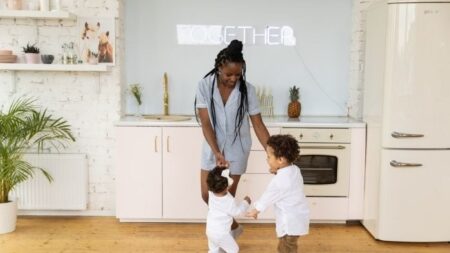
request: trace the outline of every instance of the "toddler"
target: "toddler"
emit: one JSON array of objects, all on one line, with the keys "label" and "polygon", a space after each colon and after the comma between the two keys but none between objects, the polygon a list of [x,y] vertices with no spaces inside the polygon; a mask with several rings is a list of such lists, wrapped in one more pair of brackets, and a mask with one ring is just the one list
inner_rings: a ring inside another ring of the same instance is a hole
[{"label": "toddler", "polygon": [[250,210],[246,216],[256,218],[259,213],[264,211],[268,206],[273,204],[276,217],[276,233],[279,240],[277,249],[279,253],[297,253],[297,244],[299,236],[308,234],[309,228],[309,210],[303,188],[303,180],[300,169],[293,163],[299,155],[299,146],[295,138],[289,135],[273,135],[268,139],[266,151],[267,155],[267,162],[270,168],[270,172],[275,175],[258,201],[255,202],[254,209]]},{"label": "toddler", "polygon": [[208,205],[209,209],[207,219],[206,228],[206,232],[208,239],[209,253],[214,253],[223,252],[232,253],[239,252],[239,248],[234,238],[231,234],[231,225],[233,221],[233,218],[242,214],[247,210],[251,202],[250,198],[247,195],[242,202],[238,202],[228,191],[228,179],[222,175],[223,167],[216,167],[210,171],[207,178],[207,182],[209,193],[209,200]]}]

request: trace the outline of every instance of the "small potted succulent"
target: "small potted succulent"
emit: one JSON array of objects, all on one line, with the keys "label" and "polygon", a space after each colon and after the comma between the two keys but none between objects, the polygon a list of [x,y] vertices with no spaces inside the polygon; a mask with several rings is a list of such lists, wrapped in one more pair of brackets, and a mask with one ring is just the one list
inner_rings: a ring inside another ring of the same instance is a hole
[{"label": "small potted succulent", "polygon": [[40,49],[34,44],[30,45],[28,42],[27,45],[24,47],[22,47],[25,54],[26,63],[35,64],[40,63],[40,57],[39,52],[40,54]]}]

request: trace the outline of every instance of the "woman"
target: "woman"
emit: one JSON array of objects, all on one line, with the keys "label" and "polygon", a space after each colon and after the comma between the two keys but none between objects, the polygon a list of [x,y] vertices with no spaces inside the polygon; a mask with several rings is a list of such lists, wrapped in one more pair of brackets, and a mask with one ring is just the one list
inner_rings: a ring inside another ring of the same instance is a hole
[{"label": "woman", "polygon": [[[243,46],[241,41],[233,40],[228,46],[220,51],[216,58],[214,67],[199,83],[195,103],[197,114],[200,119],[205,140],[202,153],[201,184],[202,199],[208,204],[208,196],[207,177],[210,170],[217,166],[228,167],[233,182],[228,190],[234,197],[241,176],[246,170],[251,144],[249,117],[259,142],[265,147],[269,134],[262,120],[260,112],[259,105],[254,86],[245,81],[246,66],[242,51]],[[231,228],[235,237],[242,232],[242,228],[234,221]]]}]

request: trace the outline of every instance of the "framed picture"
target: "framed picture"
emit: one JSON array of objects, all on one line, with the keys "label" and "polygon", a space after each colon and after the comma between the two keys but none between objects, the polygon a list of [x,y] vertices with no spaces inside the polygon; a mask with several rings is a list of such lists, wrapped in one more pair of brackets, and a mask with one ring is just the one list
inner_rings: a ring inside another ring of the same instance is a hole
[{"label": "framed picture", "polygon": [[79,17],[77,22],[79,31],[79,51],[80,59],[85,63],[94,64],[98,63],[102,64],[115,65],[115,22],[114,18],[99,18],[91,17],[87,18]]}]

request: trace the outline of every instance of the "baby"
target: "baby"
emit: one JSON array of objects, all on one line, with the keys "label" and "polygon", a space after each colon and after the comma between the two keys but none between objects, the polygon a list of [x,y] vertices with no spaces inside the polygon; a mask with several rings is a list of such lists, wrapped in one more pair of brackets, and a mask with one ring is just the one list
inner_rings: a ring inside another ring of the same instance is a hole
[{"label": "baby", "polygon": [[223,167],[216,167],[208,173],[207,182],[209,193],[209,200],[208,204],[209,208],[206,226],[206,232],[208,239],[209,253],[223,252],[222,250],[228,253],[232,253],[239,252],[239,248],[234,238],[231,234],[231,225],[233,221],[233,218],[242,214],[247,210],[251,202],[250,198],[247,195],[242,202],[238,202],[228,191],[228,179],[222,175]]}]

